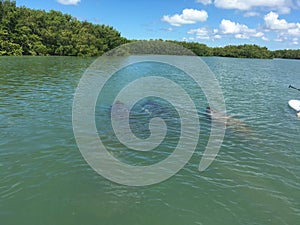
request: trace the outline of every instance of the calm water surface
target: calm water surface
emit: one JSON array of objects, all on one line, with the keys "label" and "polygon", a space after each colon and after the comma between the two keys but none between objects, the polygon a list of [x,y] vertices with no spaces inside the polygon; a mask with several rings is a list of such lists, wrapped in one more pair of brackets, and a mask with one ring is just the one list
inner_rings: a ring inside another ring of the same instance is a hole
[{"label": "calm water surface", "polygon": [[[288,60],[266,60],[215,58],[203,58],[217,77],[223,92],[228,113],[235,116],[234,125],[228,129],[220,152],[217,158],[207,170],[201,173],[197,170],[201,154],[209,136],[209,122],[203,115],[207,102],[202,94],[191,88],[190,94],[196,99],[202,128],[198,148],[189,163],[177,174],[163,183],[145,187],[127,187],[110,182],[93,171],[80,154],[74,138],[72,127],[72,106],[74,93],[81,76],[94,59],[54,57],[1,57],[0,63],[0,224],[10,225],[61,224],[150,224],[202,224],[207,225],[222,224],[226,225],[239,224],[300,224],[300,120],[296,118],[295,112],[288,107],[287,102],[291,99],[300,99],[300,92],[288,88],[289,84],[300,87],[300,61]],[[172,138],[170,144],[164,143],[164,152],[155,152],[151,157],[136,155],[132,151],[126,156],[110,131],[98,127],[99,135],[103,137],[113,153],[125,161],[138,164],[148,160],[158,161],[169,154],[179,131],[175,128],[170,129]],[[109,121],[109,104],[99,104],[96,119],[99,123]],[[133,114],[136,133],[146,129],[144,125],[139,125],[138,120],[145,115],[138,110],[147,103],[142,101]],[[177,124],[176,112],[168,114],[169,110],[154,112],[166,119],[171,127]],[[147,69],[155,70],[158,68],[147,64]],[[117,86],[112,86],[111,91],[118,90]]]}]

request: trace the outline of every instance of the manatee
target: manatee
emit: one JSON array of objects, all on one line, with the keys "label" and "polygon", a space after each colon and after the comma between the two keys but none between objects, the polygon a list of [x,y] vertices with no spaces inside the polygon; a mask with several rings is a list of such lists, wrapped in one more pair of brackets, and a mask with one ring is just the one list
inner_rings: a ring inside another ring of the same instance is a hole
[{"label": "manatee", "polygon": [[249,126],[242,120],[238,119],[231,115],[229,115],[223,112],[220,112],[216,110],[211,108],[212,107],[207,107],[206,110],[206,115],[209,119],[213,119],[219,122],[225,123],[227,129],[229,129],[235,132],[248,133],[252,132]]}]

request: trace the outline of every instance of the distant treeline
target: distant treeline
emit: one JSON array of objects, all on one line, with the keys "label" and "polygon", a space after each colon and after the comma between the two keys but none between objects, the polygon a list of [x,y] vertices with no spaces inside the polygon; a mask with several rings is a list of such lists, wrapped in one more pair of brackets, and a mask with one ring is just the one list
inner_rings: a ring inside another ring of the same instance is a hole
[{"label": "distant treeline", "polygon": [[[217,48],[208,47],[207,45],[194,42],[173,42],[179,44],[191,50],[196,54],[200,56],[217,56],[226,57],[247,58],[274,58],[274,53],[266,48],[267,47],[261,47],[257,45],[249,45],[251,44],[240,45],[234,46],[236,45],[230,45],[223,47],[215,47]],[[299,56],[300,58],[300,53]]]},{"label": "distant treeline", "polygon": [[[85,21],[80,21],[70,15],[61,13],[61,12],[52,10],[48,12],[41,10],[35,10],[24,7],[17,7],[15,1],[7,0],[0,0],[0,56],[6,55],[10,56],[23,55],[48,55],[71,56],[99,56],[123,44],[136,41],[134,40],[129,40],[121,36],[121,34],[111,26],[93,24]],[[174,43],[184,47],[192,51],[199,56],[216,56],[246,58],[281,58],[300,59],[300,50],[281,50],[271,51],[264,47],[249,44],[234,46],[230,45],[225,47],[221,47],[213,48],[201,43],[195,42],[163,41],[159,40],[157,41]],[[143,47],[135,50],[135,52],[139,51],[150,52],[146,49],[153,48],[151,52],[160,52],[159,45],[153,45],[153,41],[143,41]],[[168,49],[163,52],[169,51],[176,54],[181,48],[176,49]],[[122,54],[126,54],[126,48],[122,48]]]},{"label": "distant treeline", "polygon": [[200,56],[218,56],[225,57],[248,58],[257,58],[268,59],[277,58],[296,59],[300,59],[300,49],[296,50],[279,50],[273,51],[269,50],[265,47],[261,47],[257,45],[253,44],[253,45],[249,44],[239,45],[230,45],[223,47],[219,47],[213,48],[209,47],[204,44],[197,43],[183,42],[176,42],[191,50],[196,54]]},{"label": "distant treeline", "polygon": [[[182,55],[191,55],[191,52],[186,49],[191,50],[195,55],[202,56],[216,56],[223,57],[246,58],[255,58],[266,59],[279,58],[296,59],[300,59],[300,50],[282,50],[270,51],[265,47],[261,47],[257,45],[253,44],[235,45],[230,45],[223,47],[214,47],[216,48],[208,47],[207,45],[196,42],[189,42],[171,41],[155,40],[145,41],[132,40],[129,42],[138,42],[134,45],[122,46],[121,48],[117,48],[111,52],[108,53],[118,55],[141,54],[159,54]],[[174,45],[168,45],[167,43],[170,43]]]}]

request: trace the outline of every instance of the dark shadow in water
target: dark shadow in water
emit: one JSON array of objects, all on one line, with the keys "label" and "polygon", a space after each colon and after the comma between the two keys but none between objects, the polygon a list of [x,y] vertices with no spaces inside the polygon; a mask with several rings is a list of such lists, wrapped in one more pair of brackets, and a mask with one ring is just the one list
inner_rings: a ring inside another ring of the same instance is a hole
[{"label": "dark shadow in water", "polygon": [[[167,134],[162,143],[156,148],[148,152],[143,152],[129,149],[121,143],[119,142],[111,125],[111,106],[102,106],[96,116],[96,122],[99,126],[98,127],[99,136],[109,152],[115,157],[124,162],[133,165],[150,165],[158,162],[168,157],[173,151],[175,149],[179,139],[181,127],[179,115],[172,105],[168,102],[160,98],[154,97],[149,97],[143,99],[135,104],[130,110],[129,117],[130,127],[133,134],[142,140],[147,138],[151,135],[149,127],[150,120],[156,117],[163,119],[167,126]],[[116,101],[117,106],[122,110],[127,109],[123,102]]]}]

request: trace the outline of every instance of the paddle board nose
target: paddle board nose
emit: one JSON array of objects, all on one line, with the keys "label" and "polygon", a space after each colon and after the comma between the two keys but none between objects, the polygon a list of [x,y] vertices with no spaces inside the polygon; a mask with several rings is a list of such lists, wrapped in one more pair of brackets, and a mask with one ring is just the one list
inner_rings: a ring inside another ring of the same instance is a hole
[{"label": "paddle board nose", "polygon": [[290,100],[288,103],[290,107],[297,111],[298,113],[300,110],[300,100]]}]

